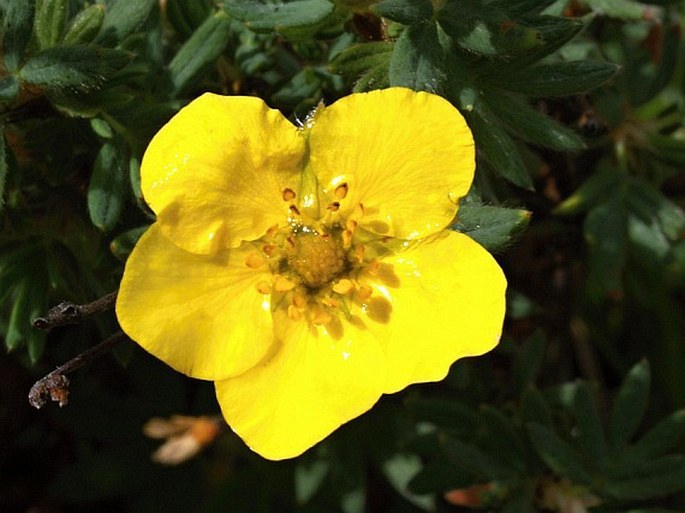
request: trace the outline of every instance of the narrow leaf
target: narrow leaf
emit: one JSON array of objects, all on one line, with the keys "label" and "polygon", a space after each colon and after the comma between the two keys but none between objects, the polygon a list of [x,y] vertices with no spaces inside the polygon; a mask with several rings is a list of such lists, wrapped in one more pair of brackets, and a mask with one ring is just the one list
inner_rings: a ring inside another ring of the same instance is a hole
[{"label": "narrow leaf", "polygon": [[288,35],[289,32],[293,34],[308,28],[314,32],[334,12],[334,4],[327,0],[297,0],[287,3],[266,3],[254,0],[225,0],[224,7],[229,15],[245,23],[246,27],[257,32],[268,32],[275,31]]},{"label": "narrow leaf", "polygon": [[172,86],[172,96],[177,96],[193,85],[206,69],[214,63],[224,50],[228,42],[230,27],[230,18],[221,10],[217,15],[209,17],[181,48],[169,64],[169,73]]},{"label": "narrow leaf", "polygon": [[467,234],[489,251],[495,253],[502,251],[512,244],[526,228],[531,216],[530,211],[485,205],[465,205],[459,207],[457,222],[452,228],[457,231]]},{"label": "narrow leaf", "polygon": [[455,464],[463,467],[471,472],[481,480],[495,480],[504,479],[513,475],[513,471],[504,465],[497,459],[486,454],[477,447],[473,445],[465,443],[451,437],[447,437],[444,441],[444,453],[447,458]]},{"label": "narrow leaf", "polygon": [[551,409],[545,400],[543,395],[538,389],[533,386],[529,386],[524,392],[522,397],[521,414],[525,423],[536,423],[548,428],[552,428],[552,413]]},{"label": "narrow leaf", "polygon": [[649,363],[645,359],[634,366],[626,376],[614,401],[610,416],[608,431],[610,445],[614,451],[621,449],[628,443],[637,430],[646,410],[648,403],[651,377]]},{"label": "narrow leaf", "polygon": [[4,62],[4,67],[11,72],[15,72],[20,66],[23,59],[24,52],[31,39],[33,28],[34,6],[35,2],[31,1],[18,1],[5,1],[0,4],[0,14],[2,14],[2,51]]},{"label": "narrow leaf", "polygon": [[157,3],[156,0],[114,0],[107,5],[101,29],[95,40],[100,44],[109,46],[117,44],[140,28],[147,18],[153,6]]},{"label": "narrow leaf", "polygon": [[97,3],[87,7],[81,11],[74,17],[66,31],[63,42],[70,45],[81,44],[86,44],[92,42],[102,28],[105,15],[105,8],[104,4]]},{"label": "narrow leaf", "polygon": [[89,186],[87,196],[90,218],[94,225],[104,231],[112,230],[118,220],[124,205],[129,160],[123,149],[108,141],[102,147],[96,159],[94,169]]},{"label": "narrow leaf", "polygon": [[685,489],[685,456],[679,455],[675,456],[667,456],[651,462],[635,470],[640,476],[616,481],[607,481],[602,488],[604,492],[619,500],[646,500],[658,497],[664,497]]},{"label": "narrow leaf", "polygon": [[4,131],[4,127],[3,126],[0,132],[0,212],[3,208],[5,203],[5,193],[6,183],[8,172],[8,167],[6,151]]},{"label": "narrow leaf", "polygon": [[600,418],[595,399],[590,388],[586,382],[579,382],[576,388],[573,406],[574,413],[578,435],[578,441],[584,450],[587,456],[601,465],[605,462],[607,454],[607,444],[603,426]]},{"label": "narrow leaf", "polygon": [[497,117],[502,120],[512,133],[528,142],[545,147],[565,151],[582,149],[585,145],[580,137],[571,130],[563,126],[549,117],[543,114],[524,103],[506,95],[493,91],[484,98],[486,102]]},{"label": "narrow leaf", "polygon": [[295,469],[295,488],[297,503],[300,505],[304,505],[314,496],[321,486],[330,469],[330,462],[322,460],[318,460],[309,464],[299,463]]},{"label": "narrow leaf", "polygon": [[61,90],[66,88],[87,91],[97,88],[112,74],[126,65],[132,57],[126,51],[78,45],[76,46],[59,46],[50,48],[35,55],[20,71],[20,76],[23,81],[43,88],[49,91]]},{"label": "narrow leaf", "polygon": [[531,441],[538,454],[549,467],[558,474],[568,478],[575,484],[589,485],[591,481],[591,477],[584,464],[580,455],[574,448],[569,445],[550,429],[539,424],[532,423],[528,425],[528,430]]},{"label": "narrow leaf", "polygon": [[476,103],[474,111],[468,112],[463,112],[474,135],[478,150],[482,156],[500,174],[510,182],[523,188],[532,189],[532,179],[513,140],[497,122],[492,114],[481,103]]},{"label": "narrow leaf", "polygon": [[36,9],[34,23],[34,31],[39,48],[44,49],[54,46],[60,41],[65,29],[66,22],[68,14],[69,0],[41,0],[36,3]]},{"label": "narrow leaf", "polygon": [[407,27],[396,42],[390,62],[389,75],[391,85],[406,87],[416,90],[424,90],[434,92],[440,91],[441,85],[445,78],[443,50],[438,39],[437,26],[431,22]]},{"label": "narrow leaf", "polygon": [[371,6],[371,9],[375,14],[406,25],[416,24],[430,19],[433,14],[433,6],[430,0],[384,0],[379,3]]},{"label": "narrow leaf", "polygon": [[590,210],[584,224],[584,234],[590,250],[589,270],[592,283],[602,291],[622,291],[622,277],[627,251],[627,221],[620,198],[614,198]]},{"label": "narrow leaf", "polygon": [[569,215],[578,214],[586,211],[594,206],[603,200],[618,188],[619,184],[624,180],[625,176],[614,169],[600,170],[594,174],[588,179],[569,197],[556,207],[553,213],[561,215]]},{"label": "narrow leaf", "polygon": [[600,86],[612,78],[619,71],[620,67],[612,63],[597,61],[574,61],[539,65],[508,74],[505,81],[496,81],[491,77],[492,83],[509,91],[516,92],[530,96],[543,97],[567,96],[587,92]]},{"label": "narrow leaf", "polygon": [[645,460],[659,456],[665,453],[674,447],[685,435],[685,410],[679,410],[674,413],[660,422],[646,433],[635,445],[626,450],[625,459],[632,462]]}]

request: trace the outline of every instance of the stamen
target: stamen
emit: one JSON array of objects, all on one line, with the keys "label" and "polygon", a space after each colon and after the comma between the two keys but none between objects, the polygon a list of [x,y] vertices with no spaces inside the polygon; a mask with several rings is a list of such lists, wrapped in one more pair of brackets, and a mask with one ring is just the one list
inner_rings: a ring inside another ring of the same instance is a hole
[{"label": "stamen", "polygon": [[266,281],[261,281],[257,283],[256,287],[257,291],[261,293],[262,294],[270,294],[271,292],[271,284]]},{"label": "stamen", "polygon": [[348,279],[342,279],[332,285],[332,290],[337,293],[343,295],[347,294],[354,289],[354,285],[352,281]]},{"label": "stamen", "polygon": [[363,262],[363,258],[365,253],[365,246],[360,244],[355,247],[355,256],[359,263]]},{"label": "stamen", "polygon": [[348,230],[344,230],[342,233],[343,246],[346,248],[350,248],[352,241],[352,231]]},{"label": "stamen", "polygon": [[350,232],[354,232],[356,229],[358,225],[358,223],[357,222],[351,219],[348,219],[346,223],[346,229],[350,231]]},{"label": "stamen", "polygon": [[262,266],[265,262],[264,258],[260,254],[256,252],[251,252],[246,256],[245,261],[246,266],[252,269],[256,269]]},{"label": "stamen", "polygon": [[346,182],[341,184],[337,187],[336,188],[334,192],[335,196],[339,199],[344,199],[346,196],[348,192],[348,185]]},{"label": "stamen", "polygon": [[358,218],[363,217],[365,210],[364,206],[361,202],[354,208],[353,215],[354,217]]},{"label": "stamen", "polygon": [[290,209],[291,212],[297,216],[300,216],[301,214],[299,209],[298,209],[296,205],[290,205],[289,209]]},{"label": "stamen", "polygon": [[307,305],[307,299],[303,294],[296,292],[293,297],[292,300],[292,305],[298,308],[305,308]]},{"label": "stamen", "polygon": [[290,201],[296,198],[296,194],[293,190],[289,188],[285,188],[283,191],[282,196],[284,201]]},{"label": "stamen", "polygon": [[280,293],[287,292],[295,288],[295,283],[283,276],[277,276],[274,285],[275,290]]},{"label": "stamen", "polygon": [[302,313],[298,308],[293,305],[289,305],[287,311],[288,316],[291,320],[298,321],[302,318]]},{"label": "stamen", "polygon": [[332,320],[332,316],[322,308],[318,307],[313,310],[311,320],[312,324],[317,325],[324,325],[330,323]]},{"label": "stamen", "polygon": [[338,211],[340,207],[340,203],[338,202],[333,202],[327,206],[327,209],[332,212],[334,212]]},{"label": "stamen", "polygon": [[364,301],[370,298],[372,294],[373,290],[369,285],[363,284],[361,284],[357,292],[357,298],[362,301]]},{"label": "stamen", "polygon": [[276,250],[276,246],[271,244],[267,244],[261,247],[262,251],[269,257],[273,256]]},{"label": "stamen", "polygon": [[267,230],[266,235],[267,237],[271,238],[274,236],[278,233],[278,224],[274,225]]},{"label": "stamen", "polygon": [[339,308],[340,304],[340,303],[337,299],[329,297],[326,297],[321,300],[322,304],[329,307],[334,308]]}]

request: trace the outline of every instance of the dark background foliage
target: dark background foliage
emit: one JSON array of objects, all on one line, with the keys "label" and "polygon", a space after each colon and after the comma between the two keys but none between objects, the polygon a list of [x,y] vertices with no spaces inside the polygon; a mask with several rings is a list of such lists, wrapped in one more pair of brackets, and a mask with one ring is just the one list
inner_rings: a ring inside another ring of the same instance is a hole
[{"label": "dark background foliage", "polygon": [[[97,512],[340,511],[345,513],[484,510],[514,513],[580,507],[599,512],[666,513],[685,509],[685,213],[685,50],[681,32],[682,2],[662,0],[646,4],[628,0],[295,0],[288,2],[245,0],[105,0],[1,0],[0,83],[0,333],[8,352],[0,357],[0,511]],[[440,93],[462,111],[475,135],[478,152],[477,180],[453,224],[495,253],[509,276],[508,314],[501,346],[485,357],[457,362],[445,382],[414,386],[381,402],[298,459],[274,464],[253,454],[225,429],[202,454],[174,467],[157,464],[149,457],[160,443],[143,436],[142,427],[151,417],[214,415],[218,411],[211,384],[185,379],[128,342],[71,375],[69,404],[34,410],[25,399],[33,381],[118,330],[112,312],[46,332],[31,323],[62,299],[84,304],[115,290],[130,248],[153,219],[139,190],[139,160],[152,135],[182,106],[204,91],[259,96],[296,121],[320,102],[389,85]]]}]

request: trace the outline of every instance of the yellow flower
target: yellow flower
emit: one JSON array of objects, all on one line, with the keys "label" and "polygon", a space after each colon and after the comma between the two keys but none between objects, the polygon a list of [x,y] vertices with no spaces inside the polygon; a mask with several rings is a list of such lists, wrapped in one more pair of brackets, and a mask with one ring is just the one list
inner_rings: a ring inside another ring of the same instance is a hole
[{"label": "yellow flower", "polygon": [[151,353],[185,375],[215,381],[217,397],[227,423],[254,451],[271,460],[297,456],[346,422],[371,408],[383,393],[394,393],[413,383],[442,380],[457,358],[482,354],[498,344],[504,312],[505,277],[492,257],[469,237],[446,229],[456,215],[458,199],[468,191],[475,171],[472,135],[459,112],[440,96],[398,88],[348,96],[318,111],[299,128],[256,98],[203,95],[178,113],[153,139],[142,161],[142,190],[158,219],[138,242],[127,263],[117,301],[117,315],[125,332]]}]

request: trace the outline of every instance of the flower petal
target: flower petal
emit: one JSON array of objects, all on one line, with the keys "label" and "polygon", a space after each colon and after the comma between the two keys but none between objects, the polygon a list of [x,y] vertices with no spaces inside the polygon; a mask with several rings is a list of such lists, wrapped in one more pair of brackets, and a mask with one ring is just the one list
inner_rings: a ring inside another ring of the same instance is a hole
[{"label": "flower petal", "polygon": [[242,375],[215,383],[217,395],[223,414],[231,428],[256,452],[269,459],[277,460],[297,456],[327,436],[341,425],[370,409],[380,396],[385,382],[384,354],[368,331],[362,331],[346,323],[344,335],[332,329],[333,335],[320,326],[314,334],[310,331],[305,321],[294,322],[279,316],[275,319],[277,331],[282,333],[282,344],[271,356]]},{"label": "flower petal", "polygon": [[334,197],[336,188],[347,183],[346,196],[340,202],[340,214],[345,219],[362,203],[364,210],[361,226],[381,235],[405,239],[416,239],[436,232],[447,226],[456,215],[458,198],[467,194],[472,181],[475,167],[475,153],[472,135],[463,117],[450,103],[437,95],[400,88],[389,88],[345,97],[317,113],[310,134],[310,162],[324,190]]},{"label": "flower petal", "polygon": [[499,342],[505,309],[506,280],[500,267],[489,253],[466,235],[454,232],[444,232],[401,253],[383,259],[379,270],[374,275],[367,271],[359,277],[361,282],[371,285],[373,292],[365,310],[377,316],[385,303],[385,323],[368,322],[369,329],[375,332],[377,339],[385,341],[388,369],[384,393],[394,393],[412,383],[438,381],[445,377],[452,363],[462,357],[480,355],[492,349]]},{"label": "flower petal", "polygon": [[283,199],[284,188],[297,189],[305,144],[304,137],[279,111],[271,109],[260,99],[251,97],[221,96],[207,93],[192,102],[172,118],[152,140],[143,158],[141,170],[141,183],[144,197],[156,214],[162,230],[176,245],[193,253],[208,254],[223,248],[236,247],[244,240],[253,240],[263,235],[269,227],[284,221],[289,205]]},{"label": "flower petal", "polygon": [[268,268],[253,269],[245,265],[245,258],[251,252],[248,244],[210,256],[192,254],[177,247],[163,234],[160,225],[156,222],[139,240],[127,262],[117,298],[116,311],[119,322],[126,334],[148,351],[182,373],[200,379],[223,379],[243,372],[256,364],[266,353],[273,341],[272,321],[268,296],[257,292],[256,283],[272,278]]}]

